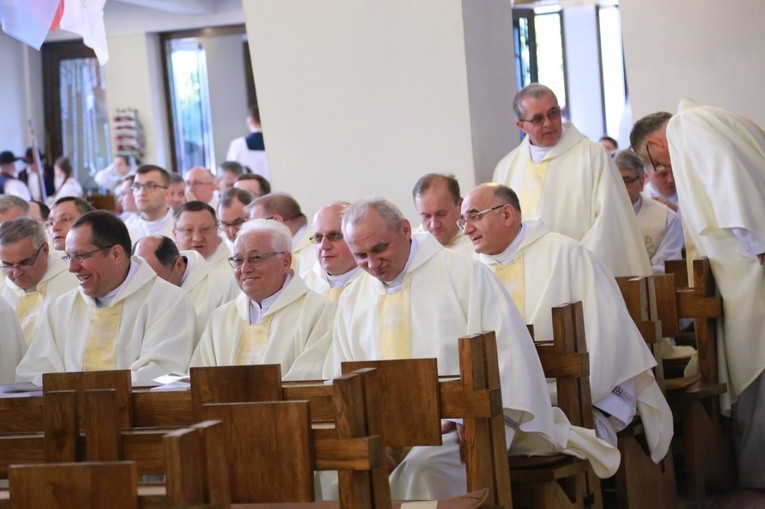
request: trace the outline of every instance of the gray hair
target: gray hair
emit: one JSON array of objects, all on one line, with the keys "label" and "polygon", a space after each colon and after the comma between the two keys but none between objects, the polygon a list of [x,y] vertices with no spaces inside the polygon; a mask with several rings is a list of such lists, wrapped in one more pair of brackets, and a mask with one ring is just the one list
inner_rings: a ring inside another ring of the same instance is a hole
[{"label": "gray hair", "polygon": [[292,235],[290,229],[283,224],[274,220],[258,219],[254,219],[245,222],[242,226],[237,235],[237,240],[248,234],[262,232],[268,234],[271,239],[271,249],[277,252],[292,252]]},{"label": "gray hair", "polygon": [[47,240],[44,227],[39,221],[28,217],[22,217],[3,221],[0,225],[0,245],[7,246],[12,245],[26,238],[31,238],[35,249],[39,249]]},{"label": "gray hair", "polygon": [[530,97],[537,99],[546,95],[551,95],[555,100],[556,106],[558,103],[557,98],[553,90],[546,86],[538,83],[531,83],[520,90],[515,96],[513,102],[513,109],[518,120],[524,120],[525,113],[522,108],[522,101],[527,98]]},{"label": "gray hair", "polygon": [[356,224],[367,217],[371,211],[376,211],[388,225],[391,230],[396,231],[400,228],[402,222],[405,218],[401,211],[395,204],[388,200],[381,198],[370,198],[354,202],[345,209],[342,214],[342,229],[344,236],[347,236],[350,226]]},{"label": "gray hair", "polygon": [[647,138],[662,127],[668,122],[672,115],[667,112],[657,112],[649,115],[642,118],[635,123],[630,134],[630,143],[633,150],[640,155],[646,155],[645,147]]},{"label": "gray hair", "polygon": [[616,155],[614,159],[619,170],[628,171],[636,171],[639,179],[642,179],[644,175],[644,163],[638,155],[631,150],[623,150]]},{"label": "gray hair", "polygon": [[6,214],[15,208],[19,208],[22,212],[24,216],[29,214],[29,206],[28,202],[21,198],[13,195],[3,194],[5,195],[0,195],[0,214]]}]

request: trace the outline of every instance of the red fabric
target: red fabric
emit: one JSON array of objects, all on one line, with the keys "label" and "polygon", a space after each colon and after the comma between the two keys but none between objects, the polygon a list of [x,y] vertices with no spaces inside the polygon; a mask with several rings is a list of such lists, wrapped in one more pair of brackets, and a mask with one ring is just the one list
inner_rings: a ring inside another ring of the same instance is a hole
[{"label": "red fabric", "polygon": [[60,0],[60,2],[57,9],[50,27],[51,31],[56,31],[59,27],[60,22],[63,15],[64,10],[64,6],[65,0]]}]

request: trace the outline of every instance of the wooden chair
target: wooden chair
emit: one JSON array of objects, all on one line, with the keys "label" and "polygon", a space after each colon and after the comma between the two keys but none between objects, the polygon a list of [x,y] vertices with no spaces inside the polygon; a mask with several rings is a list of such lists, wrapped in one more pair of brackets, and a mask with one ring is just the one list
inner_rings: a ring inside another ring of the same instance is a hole
[{"label": "wooden chair", "polygon": [[[716,320],[722,317],[722,300],[716,293],[714,279],[708,259],[702,258],[693,261],[693,288],[679,286],[678,281],[686,278],[684,263],[679,274],[673,274],[656,285],[659,317],[663,323],[674,324],[672,317],[693,319],[695,340],[698,355],[699,381],[688,387],[673,388],[667,381],[667,397],[675,418],[680,424],[684,467],[689,496],[703,508],[706,502],[706,490],[710,485],[720,489],[728,489],[736,485],[736,466],[729,419],[722,416],[720,410],[719,396],[727,390],[726,384],[718,381],[717,328]],[[668,270],[673,270],[674,265],[668,264]]]},{"label": "wooden chair", "polygon": [[[657,464],[652,461],[641,422],[637,417],[634,422],[618,434],[618,445],[622,460],[614,479],[618,506],[623,509],[673,509],[677,507],[678,501],[674,464],[671,452]],[[647,344],[653,353],[657,363],[654,372],[657,383],[664,394],[664,383],[661,345],[662,337],[662,323],[658,320],[657,304],[655,287],[656,279],[663,276],[652,276],[648,277],[618,277],[617,281],[629,313]]]},{"label": "wooden chair", "polygon": [[30,465],[14,465],[9,470],[10,504],[11,509],[58,509],[87,508],[138,509],[137,489],[137,476],[135,464],[131,462],[116,462],[94,463],[83,462]]},{"label": "wooden chair", "polygon": [[[534,342],[546,377],[556,379],[558,405],[574,425],[593,429],[592,404],[589,383],[589,359],[586,349],[581,301],[552,308],[553,342]],[[516,507],[551,508],[602,508],[600,481],[595,475],[588,461],[562,454],[552,456],[538,457],[510,457],[510,475],[513,487],[513,500]]]}]

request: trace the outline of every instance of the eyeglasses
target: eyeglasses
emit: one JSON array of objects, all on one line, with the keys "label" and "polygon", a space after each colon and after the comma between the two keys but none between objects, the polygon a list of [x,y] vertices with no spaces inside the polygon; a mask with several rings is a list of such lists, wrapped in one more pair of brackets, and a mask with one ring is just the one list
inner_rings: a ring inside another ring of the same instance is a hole
[{"label": "eyeglasses", "polygon": [[623,177],[623,180],[625,185],[629,185],[641,179],[639,178],[641,177],[637,176],[635,177]]},{"label": "eyeglasses", "polygon": [[246,219],[238,219],[233,222],[229,223],[222,221],[218,221],[218,228],[220,231],[224,231],[230,228],[234,228],[239,229],[246,221]]},{"label": "eyeglasses", "polygon": [[50,217],[45,223],[46,227],[51,228],[56,225],[65,225],[75,221],[76,218],[69,216],[61,216],[63,217],[57,218]]},{"label": "eyeglasses", "polygon": [[213,182],[191,181],[190,181],[186,183],[188,184],[186,185],[193,187],[197,187],[204,186],[213,185]]},{"label": "eyeglasses", "polygon": [[561,119],[561,109],[557,107],[553,107],[544,114],[538,114],[534,116],[530,119],[518,119],[522,122],[527,122],[531,123],[534,127],[540,127],[544,122],[546,118],[552,122]]},{"label": "eyeglasses", "polygon": [[4,272],[9,273],[16,269],[23,272],[28,270],[32,268],[38,258],[40,253],[42,249],[45,244],[43,242],[37,250],[34,256],[30,259],[23,260],[16,264],[6,264],[4,261],[0,267]]},{"label": "eyeglasses", "polygon": [[90,257],[97,252],[109,249],[115,246],[117,244],[112,244],[112,245],[101,247],[85,253],[66,254],[62,256],[62,260],[67,263],[73,261],[76,263],[81,263]]},{"label": "eyeglasses", "polygon": [[645,145],[645,146],[647,154],[654,172],[658,172],[660,169],[664,169],[666,167],[665,166],[657,164],[651,155],[648,144]]},{"label": "eyeglasses", "polygon": [[212,232],[216,228],[213,226],[205,226],[207,227],[195,228],[185,228],[181,229],[175,228],[175,231],[182,235],[187,237],[192,236],[197,231],[201,236],[205,236]]},{"label": "eyeglasses", "polygon": [[231,257],[227,258],[228,261],[233,268],[238,270],[241,269],[246,261],[251,267],[256,268],[260,266],[268,259],[285,252],[271,252],[269,253],[258,253],[250,255],[246,257]]},{"label": "eyeglasses", "polygon": [[137,183],[133,183],[130,187],[134,192],[138,192],[142,189],[144,189],[148,192],[152,192],[157,189],[168,189],[168,186],[164,186],[153,182],[148,182],[144,184]]},{"label": "eyeglasses", "polygon": [[310,237],[308,240],[314,244],[321,244],[325,237],[329,242],[335,242],[343,239],[343,235],[341,231],[331,231],[326,234],[317,233]]},{"label": "eyeglasses", "polygon": [[479,220],[488,213],[501,208],[506,204],[501,204],[481,211],[471,211],[467,212],[466,216],[460,217],[457,221],[457,225],[459,229],[463,230],[469,221],[475,222]]}]

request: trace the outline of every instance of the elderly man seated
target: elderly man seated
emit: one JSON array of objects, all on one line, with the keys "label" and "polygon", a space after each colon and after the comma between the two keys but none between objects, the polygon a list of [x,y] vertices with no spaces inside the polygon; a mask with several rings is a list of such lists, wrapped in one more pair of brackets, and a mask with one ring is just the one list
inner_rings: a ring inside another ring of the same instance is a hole
[{"label": "elderly man seated", "polygon": [[292,256],[291,252],[292,236],[287,227],[275,221],[253,220],[244,224],[235,241],[233,255],[229,259],[242,294],[233,301],[229,302],[212,313],[191,361],[191,366],[210,366],[240,364],[258,364],[277,363],[281,365],[283,377],[287,379],[316,379],[321,377],[322,366],[330,344],[334,306],[329,300],[308,289],[302,279],[291,270]]},{"label": "elderly man seated", "polygon": [[148,383],[156,377],[172,372],[186,370],[193,347],[194,322],[188,318],[195,315],[193,305],[182,290],[158,277],[145,261],[130,256],[131,243],[127,228],[117,216],[107,211],[95,211],[85,214],[75,222],[67,236],[65,251],[69,270],[79,282],[79,288],[70,291],[53,300],[44,308],[29,348],[17,369],[17,380],[40,384],[44,372],[52,372],[127,369],[132,371],[134,384]]}]

